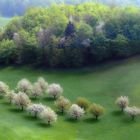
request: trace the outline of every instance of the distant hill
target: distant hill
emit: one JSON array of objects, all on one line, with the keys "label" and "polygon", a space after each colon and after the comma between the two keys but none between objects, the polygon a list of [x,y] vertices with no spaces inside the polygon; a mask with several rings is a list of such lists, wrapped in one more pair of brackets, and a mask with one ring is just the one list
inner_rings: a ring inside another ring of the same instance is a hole
[{"label": "distant hill", "polygon": [[37,6],[45,7],[49,6],[55,3],[58,4],[63,4],[61,3],[70,4],[78,4],[86,2],[97,2],[106,4],[111,5],[117,5],[122,6],[120,5],[126,6],[131,5],[136,6],[140,6],[140,0],[0,0],[0,15],[7,17],[10,17],[16,15],[23,15],[26,9],[30,7],[39,7]]},{"label": "distant hill", "polygon": [[6,18],[0,17],[0,27],[5,26],[8,22],[9,24],[10,18]]}]

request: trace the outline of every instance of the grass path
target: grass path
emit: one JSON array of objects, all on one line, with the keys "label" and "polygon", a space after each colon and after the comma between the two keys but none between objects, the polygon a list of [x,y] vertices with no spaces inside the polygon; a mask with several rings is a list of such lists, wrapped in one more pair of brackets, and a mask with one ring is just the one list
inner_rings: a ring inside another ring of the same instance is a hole
[{"label": "grass path", "polygon": [[[0,68],[0,80],[1,80],[9,84],[11,88],[14,88],[17,82],[22,78],[27,78],[33,82],[35,81],[38,76],[42,76],[50,82],[57,82],[61,84],[64,88],[64,95],[70,99],[74,102],[78,96],[83,96],[88,98],[91,102],[95,102],[104,105],[106,109],[106,113],[99,122],[96,122],[88,116],[82,120],[78,122],[72,122],[66,119],[66,117],[59,116],[58,122],[51,127],[46,126],[39,120],[35,120],[31,117],[25,112],[21,112],[17,110],[14,106],[10,106],[2,99],[0,99],[0,139],[3,140],[133,140],[139,140],[140,134],[140,119],[138,119],[134,122],[132,122],[125,116],[120,113],[117,107],[113,104],[117,96],[123,95],[127,95],[131,100],[131,104],[134,105],[140,106],[140,57],[137,57],[130,59],[119,62],[116,62],[104,65],[101,65],[91,69],[76,70],[71,71],[51,70],[46,71],[40,70],[32,70],[28,68],[16,68],[10,67],[4,68]],[[54,108],[52,102],[45,99],[39,99],[41,100],[36,102],[41,102]]]}]

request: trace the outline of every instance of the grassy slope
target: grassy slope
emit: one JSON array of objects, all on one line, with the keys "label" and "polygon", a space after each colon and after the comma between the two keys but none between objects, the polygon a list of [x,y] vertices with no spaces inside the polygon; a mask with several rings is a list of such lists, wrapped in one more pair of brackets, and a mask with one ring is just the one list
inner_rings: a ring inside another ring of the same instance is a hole
[{"label": "grassy slope", "polygon": [[0,17],[0,27],[3,26],[5,26],[10,20],[10,18],[6,18]]},{"label": "grassy slope", "polygon": [[[69,72],[67,71],[46,71],[32,70],[23,68],[18,69],[12,68],[0,68],[0,79],[8,83],[11,87],[15,87],[17,81],[24,77],[28,78],[32,81],[35,81],[38,76],[43,76],[50,82],[57,82],[61,84],[64,88],[64,95],[74,101],[77,96],[84,96],[88,98],[92,102],[96,102],[102,104],[107,108],[106,113],[99,122],[96,122],[88,118],[88,117],[78,122],[73,122],[69,121],[63,117],[59,115],[59,121],[51,127],[47,127],[38,120],[35,120],[28,116],[27,112],[21,112],[17,110],[13,107],[8,105],[2,98],[0,101],[0,108],[1,112],[0,119],[0,139],[4,140],[57,140],[108,140],[139,140],[140,132],[139,134],[140,126],[140,118],[136,122],[132,122],[126,117],[119,112],[117,107],[114,105],[114,101],[118,95],[126,95],[130,97],[132,105],[140,106],[140,58],[137,57],[132,59],[126,60],[122,62],[118,62],[111,64],[99,66],[93,69],[88,70],[74,71]],[[53,107],[52,102],[45,99],[43,99],[39,102],[42,102]]]}]

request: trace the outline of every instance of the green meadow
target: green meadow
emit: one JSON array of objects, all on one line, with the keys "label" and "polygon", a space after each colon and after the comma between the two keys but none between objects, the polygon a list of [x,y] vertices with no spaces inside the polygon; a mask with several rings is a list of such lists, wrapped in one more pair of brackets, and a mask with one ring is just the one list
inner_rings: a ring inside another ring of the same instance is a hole
[{"label": "green meadow", "polygon": [[[140,57],[133,57],[135,58],[128,59],[121,61],[115,62],[111,62],[108,64],[102,64],[97,66],[93,68],[85,68],[81,70],[43,70],[39,70],[27,68],[21,67],[23,68],[8,67],[0,68],[0,80],[6,82],[13,90],[16,86],[16,83],[23,78],[27,78],[33,83],[39,76],[43,76],[49,83],[60,83],[64,90],[64,96],[70,99],[74,103],[77,97],[85,97],[92,102],[98,103],[102,105],[106,108],[105,114],[101,117],[99,121],[95,121],[88,113],[85,117],[78,121],[70,121],[67,117],[67,115],[63,116],[58,114],[58,121],[49,127],[42,122],[41,120],[32,118],[26,111],[22,112],[18,110],[15,106],[8,104],[5,99],[0,99],[0,139],[3,140],[133,140],[139,140],[140,120],[138,117],[135,121],[131,121],[131,119],[121,113],[115,103],[116,98],[121,95],[125,95],[129,97],[131,105],[140,106]],[[55,111],[54,101],[46,99],[45,97],[41,99],[32,102],[42,103],[52,107]]]}]

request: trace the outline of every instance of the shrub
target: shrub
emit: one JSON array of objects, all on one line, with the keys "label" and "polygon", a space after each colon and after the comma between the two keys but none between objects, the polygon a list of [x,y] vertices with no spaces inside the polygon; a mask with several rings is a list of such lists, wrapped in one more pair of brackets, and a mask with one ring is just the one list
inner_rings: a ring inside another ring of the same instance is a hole
[{"label": "shrub", "polygon": [[7,91],[8,93],[9,87],[9,86],[3,82],[1,80],[0,82],[0,95],[2,96],[6,95]]},{"label": "shrub", "polygon": [[104,108],[100,105],[96,104],[92,104],[89,108],[89,112],[94,116],[97,121],[99,117],[100,116],[104,113]]},{"label": "shrub", "polygon": [[126,107],[124,111],[126,115],[130,116],[132,119],[133,120],[134,120],[136,116],[140,115],[140,108],[138,108],[134,106],[132,107]]},{"label": "shrub", "polygon": [[43,77],[39,77],[37,81],[37,82],[39,85],[43,93],[46,92],[48,86],[48,82],[46,81],[45,80]]},{"label": "shrub", "polygon": [[46,109],[41,112],[40,117],[43,121],[49,125],[52,124],[52,123],[57,121],[57,115],[56,114],[51,108],[47,107]]},{"label": "shrub", "polygon": [[48,90],[47,91],[49,96],[53,97],[55,99],[59,97],[60,97],[63,92],[63,91],[62,87],[58,84],[52,83],[54,84],[52,84],[48,86]]},{"label": "shrub", "polygon": [[21,92],[20,91],[17,95],[16,93],[16,97],[15,95],[12,102],[14,103],[12,104],[14,104],[19,107],[20,107],[22,111],[23,111],[26,106],[27,108],[29,104],[30,105],[31,102],[29,98],[25,93]]},{"label": "shrub", "polygon": [[87,108],[88,108],[90,103],[89,102],[86,98],[80,97],[79,97],[76,102],[77,106],[78,105],[85,110],[87,110]]},{"label": "shrub", "polygon": [[29,94],[30,90],[31,92],[32,86],[29,80],[24,78],[25,79],[20,80],[17,85],[17,90],[22,92],[27,93]]},{"label": "shrub", "polygon": [[34,84],[31,91],[31,97],[35,98],[36,100],[36,98],[41,96],[42,94],[42,90],[39,83],[35,82],[37,83],[34,83]]},{"label": "shrub", "polygon": [[76,120],[80,119],[84,114],[85,113],[84,110],[85,109],[83,109],[79,106],[75,104],[73,104],[70,108],[68,113],[70,117]]},{"label": "shrub", "polygon": [[60,110],[62,114],[63,114],[68,107],[69,107],[70,103],[71,102],[67,99],[63,97],[60,97],[55,103],[55,104],[58,109],[59,110]]},{"label": "shrub", "polygon": [[46,107],[44,105],[40,104],[31,104],[31,105],[27,107],[27,112],[29,112],[32,116],[37,117],[41,112],[45,110]]},{"label": "shrub", "polygon": [[16,56],[17,51],[15,46],[13,40],[11,40],[5,39],[7,40],[3,39],[5,40],[0,41],[0,63],[2,64],[6,64],[7,65],[13,63],[11,64],[15,63],[15,62],[17,58],[17,54]]},{"label": "shrub", "polygon": [[121,107],[121,109],[123,112],[125,108],[129,105],[129,101],[128,97],[124,96],[120,96],[122,97],[118,97],[116,101],[116,105],[117,104],[120,109]]},{"label": "shrub", "polygon": [[10,102],[11,105],[12,101],[16,95],[16,93],[12,90],[13,91],[8,91],[6,95],[6,99]]}]

